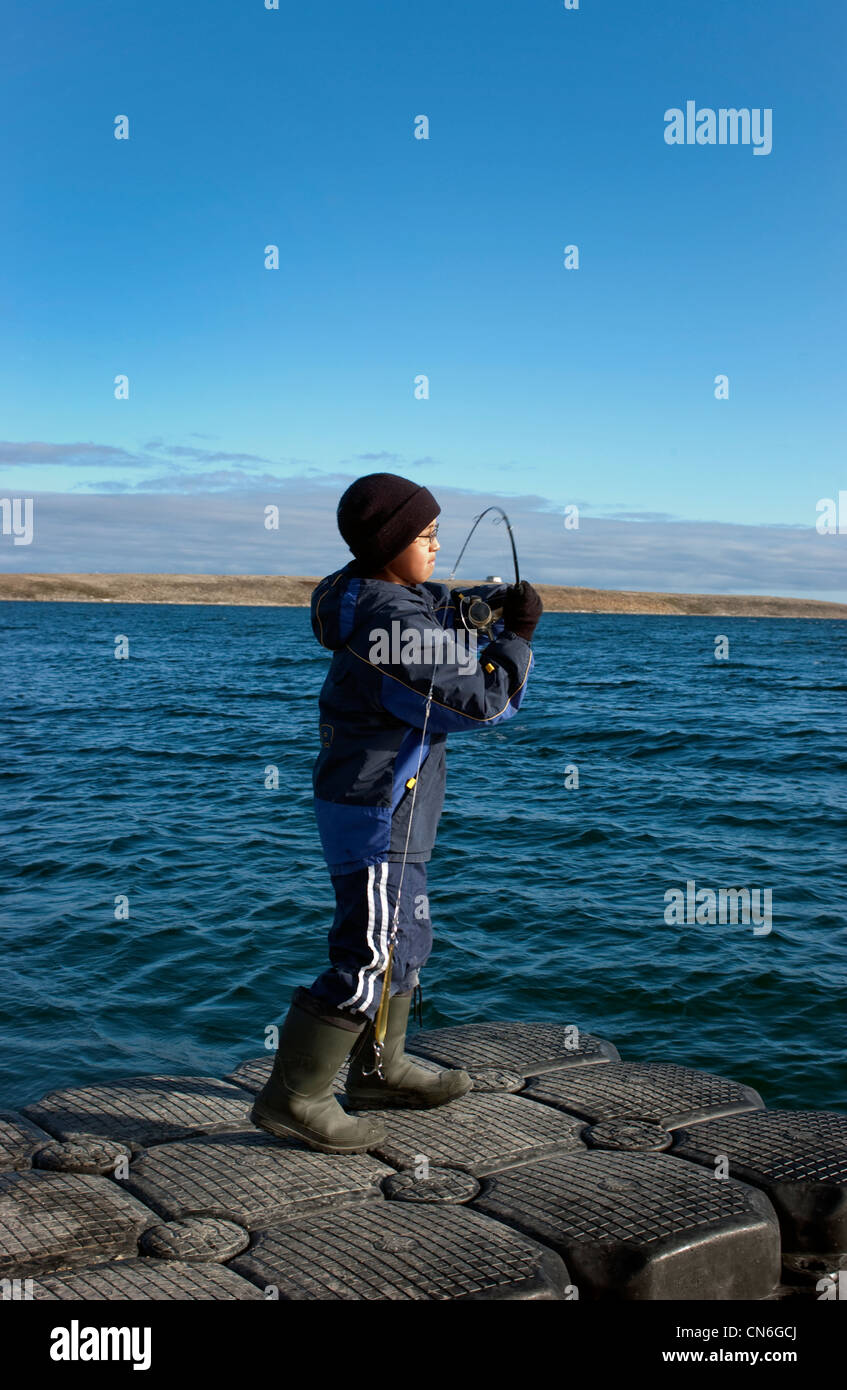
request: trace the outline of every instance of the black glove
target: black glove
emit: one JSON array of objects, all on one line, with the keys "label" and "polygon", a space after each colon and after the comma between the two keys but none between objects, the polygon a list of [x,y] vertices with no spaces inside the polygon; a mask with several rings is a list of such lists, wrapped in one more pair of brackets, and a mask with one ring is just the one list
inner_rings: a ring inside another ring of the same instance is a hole
[{"label": "black glove", "polygon": [[505,628],[530,641],[543,611],[542,601],[536,590],[526,581],[522,580],[520,584],[511,586],[506,592],[503,603],[503,620]]}]

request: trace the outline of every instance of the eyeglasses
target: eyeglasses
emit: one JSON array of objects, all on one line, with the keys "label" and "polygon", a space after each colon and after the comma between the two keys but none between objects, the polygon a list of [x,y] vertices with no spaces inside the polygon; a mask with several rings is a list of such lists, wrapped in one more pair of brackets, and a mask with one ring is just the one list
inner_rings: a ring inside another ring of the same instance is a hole
[{"label": "eyeglasses", "polygon": [[430,531],[416,538],[417,543],[426,545],[431,547],[433,542],[436,542],[439,526],[436,522]]}]

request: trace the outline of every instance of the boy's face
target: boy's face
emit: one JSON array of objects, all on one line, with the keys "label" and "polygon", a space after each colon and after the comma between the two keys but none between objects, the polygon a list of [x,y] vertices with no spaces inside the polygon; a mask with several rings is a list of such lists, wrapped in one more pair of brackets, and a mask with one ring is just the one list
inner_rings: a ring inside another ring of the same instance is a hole
[{"label": "boy's face", "polygon": [[440,547],[436,536],[437,524],[434,520],[417,539],[391,560],[389,564],[374,577],[402,584],[413,585],[422,583],[430,578],[434,570],[436,554]]}]

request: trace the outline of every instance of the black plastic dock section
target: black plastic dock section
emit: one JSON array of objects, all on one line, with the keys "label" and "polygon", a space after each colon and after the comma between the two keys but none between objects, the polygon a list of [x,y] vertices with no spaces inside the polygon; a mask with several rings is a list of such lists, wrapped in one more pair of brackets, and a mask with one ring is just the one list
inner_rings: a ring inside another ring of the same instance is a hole
[{"label": "black plastic dock section", "polygon": [[249,1124],[251,1102],[272,1069],[273,1053],[244,1061],[225,1077],[142,1076],[52,1092],[18,1112],[0,1110],[0,1298],[131,1300],[281,1299],[286,1300],[769,1300],[822,1298],[847,1263],[847,1115],[831,1111],[767,1109],[757,1091],[734,1080],[673,1064],[623,1061],[611,1043],[549,1023],[484,1023],[417,1032],[406,1045],[426,1066],[464,1066],[475,1078],[472,1092],[443,1108],[380,1111],[388,1137],[367,1155],[328,1155],[271,1136]]}]

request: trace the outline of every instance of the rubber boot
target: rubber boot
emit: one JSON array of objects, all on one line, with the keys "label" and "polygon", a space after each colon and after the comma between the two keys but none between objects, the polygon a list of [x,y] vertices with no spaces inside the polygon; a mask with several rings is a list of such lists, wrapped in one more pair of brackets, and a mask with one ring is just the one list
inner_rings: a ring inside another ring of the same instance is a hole
[{"label": "rubber boot", "polygon": [[335,1098],[333,1084],[336,1073],[365,1028],[365,1024],[355,1031],[327,1020],[292,1001],[281,1034],[272,1072],[262,1092],[256,1097],[250,1117],[252,1123],[278,1137],[300,1139],[312,1148],[323,1152],[348,1154],[364,1152],[386,1137],[384,1125],[371,1120],[348,1115]]},{"label": "rubber boot", "polygon": [[363,1075],[363,1068],[370,1070],[374,1067],[374,1024],[370,1021],[351,1057],[345,1089],[351,1102],[357,1109],[398,1107],[409,1108],[427,1108],[441,1105],[460,1097],[471,1089],[472,1079],[465,1070],[451,1069],[433,1073],[418,1066],[403,1052],[411,1003],[411,993],[392,995],[389,1001],[387,1025],[382,1061],[383,1081],[376,1075]]}]

